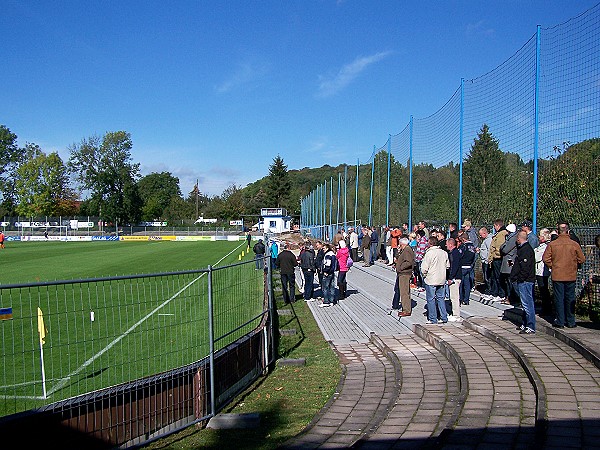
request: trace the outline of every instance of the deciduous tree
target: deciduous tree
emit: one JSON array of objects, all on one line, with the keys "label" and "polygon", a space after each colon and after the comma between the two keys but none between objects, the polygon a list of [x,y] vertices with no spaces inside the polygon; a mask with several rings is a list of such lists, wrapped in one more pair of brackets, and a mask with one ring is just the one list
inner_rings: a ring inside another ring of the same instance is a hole
[{"label": "deciduous tree", "polygon": [[102,138],[95,136],[84,139],[78,144],[74,144],[69,148],[70,154],[68,166],[83,190],[89,191],[90,197],[89,207],[96,209],[92,214],[97,214],[116,223],[136,223],[140,220],[142,203],[138,191],[136,182],[139,177],[139,163],[133,163],[131,156],[132,143],[130,134],[124,131],[107,132]]}]

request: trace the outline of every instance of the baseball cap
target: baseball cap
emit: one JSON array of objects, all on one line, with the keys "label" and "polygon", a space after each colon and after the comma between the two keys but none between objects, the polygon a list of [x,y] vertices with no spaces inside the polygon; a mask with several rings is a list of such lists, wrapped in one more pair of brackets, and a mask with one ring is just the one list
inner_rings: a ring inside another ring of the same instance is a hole
[{"label": "baseball cap", "polygon": [[470,220],[465,220],[462,226],[463,227],[467,227],[468,225],[468,227],[472,226],[472,224]]}]

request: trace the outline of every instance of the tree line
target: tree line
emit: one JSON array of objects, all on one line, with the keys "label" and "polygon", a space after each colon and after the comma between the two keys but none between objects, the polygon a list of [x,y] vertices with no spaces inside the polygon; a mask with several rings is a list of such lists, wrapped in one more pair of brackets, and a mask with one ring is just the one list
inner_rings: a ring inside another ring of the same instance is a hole
[{"label": "tree line", "polygon": [[97,216],[109,221],[134,224],[144,221],[162,220],[173,224],[194,221],[198,214],[225,221],[249,215],[258,215],[261,208],[274,206],[290,208],[291,213],[298,212],[299,207],[294,208],[287,168],[279,154],[269,167],[269,175],[243,189],[233,184],[220,195],[209,196],[200,192],[198,185],[183,197],[178,178],[169,172],[151,173],[141,177],[139,162],[133,162],[132,155],[133,142],[130,134],[124,131],[108,132],[101,137],[94,135],[68,147],[69,157],[66,162],[55,152],[47,153],[37,144],[27,143],[22,147],[18,145],[18,137],[6,125],[0,125],[0,217],[20,216],[25,217]]},{"label": "tree line", "polygon": [[[399,224],[408,220],[410,165],[390,155],[390,206],[387,212],[387,175],[388,155],[385,149],[375,155],[373,163],[358,166],[358,192],[356,187],[357,167],[340,165],[289,170],[279,154],[268,165],[268,175],[242,188],[233,183],[219,195],[209,196],[200,192],[197,185],[183,197],[178,178],[167,172],[140,175],[140,164],[132,160],[133,141],[130,134],[124,131],[108,132],[103,136],[92,136],[68,147],[69,157],[65,163],[56,152],[47,154],[36,144],[17,145],[17,135],[4,125],[0,125],[0,216],[44,217],[71,216],[97,216],[120,223],[161,220],[174,224],[196,220],[198,214],[224,221],[257,216],[263,207],[285,207],[293,217],[300,217],[300,201],[319,185],[325,188],[326,222],[349,221],[356,219],[366,224],[370,216],[372,224],[386,224]],[[533,161],[524,161],[518,154],[502,151],[500,143],[484,123],[463,161],[463,216],[478,224],[486,224],[497,218],[514,221],[531,218],[533,199]],[[574,225],[598,225],[600,219],[600,138],[593,138],[574,144],[564,142],[554,146],[552,157],[538,160],[538,225],[552,226],[559,218],[566,218]],[[460,162],[451,161],[441,166],[425,163],[413,165],[413,219],[444,223],[458,220]]]}]

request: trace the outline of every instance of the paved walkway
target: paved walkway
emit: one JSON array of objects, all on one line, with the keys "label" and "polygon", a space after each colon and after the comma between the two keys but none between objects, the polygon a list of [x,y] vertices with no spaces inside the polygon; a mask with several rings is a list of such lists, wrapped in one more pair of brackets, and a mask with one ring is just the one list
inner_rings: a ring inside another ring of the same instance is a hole
[{"label": "paved walkway", "polygon": [[348,274],[349,296],[334,307],[320,309],[317,302],[308,303],[323,334],[339,355],[343,370],[338,391],[303,433],[287,443],[284,448],[362,448],[366,449],[425,448],[471,449],[482,448],[600,448],[600,332],[592,328],[555,329],[538,317],[538,332],[534,335],[519,335],[514,322],[520,319],[520,309],[493,302],[484,302],[475,291],[469,305],[461,307],[462,322],[443,325],[426,325],[424,293],[413,290],[413,315],[400,319],[389,314],[395,278],[394,270],[380,263],[368,268],[355,265]]}]

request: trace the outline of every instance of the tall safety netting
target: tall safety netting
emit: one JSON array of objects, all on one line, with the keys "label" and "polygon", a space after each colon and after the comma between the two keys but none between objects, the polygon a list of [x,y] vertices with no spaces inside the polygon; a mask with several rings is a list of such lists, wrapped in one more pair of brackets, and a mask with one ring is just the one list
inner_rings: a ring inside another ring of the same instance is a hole
[{"label": "tall safety netting", "polygon": [[[390,135],[384,146],[374,146],[369,161],[359,163],[344,181],[331,186],[335,194],[342,189],[348,192],[345,202],[349,209],[354,205],[356,220],[372,225],[397,224],[406,221],[412,226],[423,219],[433,226],[470,220],[474,226],[489,225],[497,218],[517,224],[530,218],[535,228],[553,227],[560,218],[578,227],[600,225],[600,110],[600,4],[566,22],[549,28],[538,27],[520,49],[494,69],[476,78],[461,81],[457,89],[443,107],[428,117],[411,119],[398,134]],[[306,208],[328,207],[305,201]]]},{"label": "tall safety netting", "polygon": [[457,90],[443,107],[429,117],[413,120],[412,152],[413,158],[413,195],[412,199],[413,223],[424,221],[431,226],[442,225],[456,220],[459,200],[460,129],[460,113],[461,99],[460,90]]},{"label": "tall safety netting", "polygon": [[498,218],[519,224],[523,219],[533,219],[533,172],[535,117],[536,39],[534,34],[523,47],[502,64],[490,72],[478,78],[464,82],[463,159],[463,219],[468,219],[477,225],[490,224]]},{"label": "tall safety netting", "polygon": [[539,164],[538,221],[540,226],[554,227],[558,220],[567,220],[574,226],[600,226],[600,4],[577,17],[557,26],[541,30],[540,49],[541,59],[540,63]]},{"label": "tall safety netting", "polygon": [[411,162],[410,143],[411,124],[409,123],[399,134],[391,136],[391,140],[390,149],[391,153],[390,160],[390,192],[389,221],[388,226],[400,225],[411,221],[409,208],[411,191],[410,187],[411,175],[410,167]]}]

